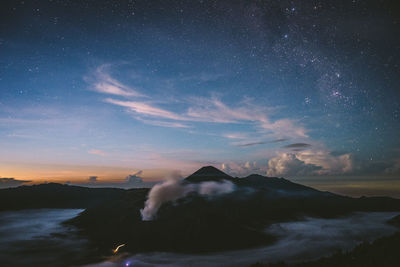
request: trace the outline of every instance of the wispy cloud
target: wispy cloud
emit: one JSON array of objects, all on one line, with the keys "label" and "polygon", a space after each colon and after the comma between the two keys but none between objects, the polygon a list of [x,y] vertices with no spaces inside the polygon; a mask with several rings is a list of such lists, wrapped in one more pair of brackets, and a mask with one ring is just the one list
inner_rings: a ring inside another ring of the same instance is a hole
[{"label": "wispy cloud", "polygon": [[308,137],[307,133],[307,129],[302,126],[298,125],[296,121],[294,120],[288,119],[284,118],[286,119],[280,119],[273,122],[265,119],[260,120],[261,126],[263,129],[268,130],[272,133],[277,136],[283,136],[295,138],[306,138]]},{"label": "wispy cloud", "polygon": [[192,128],[190,127],[192,126],[188,125],[178,122],[164,121],[156,120],[149,120],[138,118],[136,118],[144,123],[151,125],[164,127],[177,128]]},{"label": "wispy cloud", "polygon": [[210,98],[194,98],[192,105],[187,112],[188,116],[198,121],[212,122],[223,123],[234,123],[242,121],[242,122],[246,121],[248,122],[257,121],[259,112],[258,107],[251,109],[247,107],[242,107],[232,108],[228,106],[220,100],[214,97]]},{"label": "wispy cloud", "polygon": [[275,143],[282,142],[289,140],[288,138],[282,138],[278,139],[271,141],[271,143]]},{"label": "wispy cloud", "polygon": [[[164,103],[165,107],[161,107],[154,104],[161,102],[157,99],[139,99],[144,95],[114,79],[109,73],[109,65],[101,65],[93,75],[97,80],[91,80],[94,90],[101,93],[111,94],[127,98],[123,100],[112,98],[108,98],[103,101],[111,104],[127,108],[127,110],[133,113],[135,117],[145,123],[165,127],[186,128],[189,126],[181,122],[232,124],[246,124],[249,129],[257,128],[257,132],[261,135],[284,140],[287,138],[308,138],[307,129],[301,125],[298,121],[286,118],[271,120],[269,115],[275,108],[257,105],[251,99],[245,98],[233,105],[229,105],[223,102],[219,97],[213,96],[209,98],[203,97],[196,97],[184,98],[180,100],[180,111],[177,111],[176,103]],[[245,135],[229,134],[224,137],[231,139],[246,139]],[[263,141],[255,143],[262,144]]]},{"label": "wispy cloud", "polygon": [[104,151],[96,149],[92,149],[87,152],[90,154],[92,154],[100,156],[105,156],[106,154]]},{"label": "wispy cloud", "polygon": [[109,98],[104,100],[107,102],[116,105],[128,108],[129,110],[141,115],[167,119],[182,121],[186,121],[189,119],[185,117],[170,111],[160,108],[154,106],[148,103],[143,102],[129,101],[123,101]]},{"label": "wispy cloud", "polygon": [[283,147],[286,148],[304,148],[312,146],[310,145],[312,144],[302,143],[292,143],[294,144],[290,144]]},{"label": "wispy cloud", "polygon": [[209,82],[217,80],[225,75],[221,74],[218,74],[202,72],[196,75],[184,76],[180,77],[180,80],[183,81],[188,81],[205,82]]},{"label": "wispy cloud", "polygon": [[244,147],[253,146],[265,144],[269,143],[267,142],[259,141],[261,142],[255,142],[243,143],[239,143],[235,145],[237,146]]},{"label": "wispy cloud", "polygon": [[277,139],[270,141],[263,141],[245,142],[241,142],[233,143],[233,145],[241,147],[255,146],[258,145],[268,144],[282,142],[289,140],[285,138],[280,138],[282,139]]},{"label": "wispy cloud", "polygon": [[246,133],[225,133],[227,134],[223,134],[222,136],[229,139],[246,139],[248,138],[248,134]]},{"label": "wispy cloud", "polygon": [[189,117],[199,121],[222,123],[254,123],[262,130],[266,133],[270,134],[279,138],[282,137],[296,137],[307,138],[307,131],[304,127],[299,125],[296,121],[286,118],[273,121],[269,119],[268,114],[271,110],[270,108],[262,107],[248,101],[243,101],[242,105],[237,105],[233,108],[228,106],[219,99],[214,97],[212,98],[197,98],[192,107],[189,108],[187,113]]},{"label": "wispy cloud", "polygon": [[110,65],[104,64],[97,68],[92,77],[86,77],[86,81],[92,81],[92,90],[102,93],[109,94],[126,97],[145,97],[145,95],[139,92],[131,87],[124,84],[111,77],[109,71]]}]

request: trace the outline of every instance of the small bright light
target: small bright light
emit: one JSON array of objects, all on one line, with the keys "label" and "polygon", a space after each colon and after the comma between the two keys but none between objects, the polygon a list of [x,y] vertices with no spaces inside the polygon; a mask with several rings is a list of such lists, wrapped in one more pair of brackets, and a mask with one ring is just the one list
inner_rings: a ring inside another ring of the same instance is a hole
[{"label": "small bright light", "polygon": [[125,246],[125,244],[122,244],[118,246],[114,249],[113,248],[113,253],[116,254],[119,250],[120,248]]}]

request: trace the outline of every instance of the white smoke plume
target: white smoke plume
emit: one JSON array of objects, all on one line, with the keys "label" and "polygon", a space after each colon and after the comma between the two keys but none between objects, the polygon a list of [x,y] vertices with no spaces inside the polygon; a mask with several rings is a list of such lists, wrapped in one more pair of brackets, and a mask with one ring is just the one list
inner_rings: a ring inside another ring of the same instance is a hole
[{"label": "white smoke plume", "polygon": [[234,191],[235,187],[233,183],[224,179],[222,182],[204,182],[197,184],[184,184],[181,180],[175,179],[169,179],[164,182],[153,186],[149,193],[148,198],[145,203],[144,208],[140,210],[142,218],[142,220],[147,221],[155,219],[158,210],[162,205],[164,203],[171,201],[175,201],[186,196],[190,193],[196,193],[200,195],[207,196],[214,196],[227,193]]}]

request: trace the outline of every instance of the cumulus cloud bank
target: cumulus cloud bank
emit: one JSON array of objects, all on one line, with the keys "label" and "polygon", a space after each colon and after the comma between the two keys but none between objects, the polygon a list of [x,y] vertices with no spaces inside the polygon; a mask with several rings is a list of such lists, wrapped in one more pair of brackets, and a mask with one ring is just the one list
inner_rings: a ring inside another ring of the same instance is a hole
[{"label": "cumulus cloud bank", "polygon": [[[265,163],[257,161],[237,162],[224,162],[221,166],[222,170],[230,175],[242,177],[252,174],[258,174],[270,176],[280,176],[287,177],[294,176],[317,175],[333,175],[353,173],[359,169],[359,164],[350,153],[338,155],[326,149],[321,148],[288,152],[280,151],[273,156]],[[297,143],[286,147],[311,147],[311,145],[301,143]]]},{"label": "cumulus cloud bank", "polygon": [[128,188],[145,188],[153,186],[156,183],[154,182],[149,182],[143,181],[143,180],[140,176],[144,172],[141,170],[137,172],[126,177],[125,187]]},{"label": "cumulus cloud bank", "polygon": [[182,183],[182,180],[176,179],[171,178],[162,183],[154,185],[149,194],[144,207],[140,212],[144,221],[153,220],[156,216],[157,212],[162,205],[167,202],[175,201],[186,196],[190,193],[196,193],[203,196],[214,196],[227,193],[233,192],[235,187],[232,182],[225,180],[221,182],[215,182],[211,181],[207,182],[203,182],[198,184],[186,184]]},{"label": "cumulus cloud bank", "polygon": [[296,153],[281,153],[275,157],[271,158],[268,162],[267,176],[281,176],[288,175],[286,176],[303,175],[321,175],[342,174],[351,172],[354,168],[354,164],[350,154],[346,154],[338,156],[333,155],[327,151],[321,150],[309,150]]},{"label": "cumulus cloud bank", "polygon": [[90,176],[88,180],[89,183],[96,183],[97,182],[97,178],[99,177],[95,176]]},{"label": "cumulus cloud bank", "polygon": [[[73,183],[73,185],[81,186],[96,187],[101,187],[122,188],[126,189],[135,188],[149,188],[153,186],[153,185],[157,183],[153,181],[144,181],[140,176],[142,175],[143,171],[141,170],[133,174],[130,174],[126,177],[124,181],[114,181],[98,179],[100,178],[97,176],[90,176],[86,182],[80,183]],[[67,184],[72,184],[69,182],[67,182]]]},{"label": "cumulus cloud bank", "polygon": [[347,153],[342,155],[336,156],[329,152],[324,150],[308,150],[295,154],[299,159],[307,164],[314,164],[323,168],[316,173],[319,174],[339,174],[348,173],[354,170],[354,165],[353,158],[350,153]]},{"label": "cumulus cloud bank", "polygon": [[267,168],[265,164],[262,165],[255,162],[248,161],[244,163],[238,163],[234,162],[224,163],[221,165],[221,169],[225,172],[233,176],[243,177],[252,174],[265,174],[267,170]]},{"label": "cumulus cloud bank", "polygon": [[292,175],[300,175],[309,174],[321,169],[321,167],[313,164],[308,164],[303,161],[299,160],[295,154],[291,153],[282,153],[282,154],[269,160],[268,165],[267,176]]}]

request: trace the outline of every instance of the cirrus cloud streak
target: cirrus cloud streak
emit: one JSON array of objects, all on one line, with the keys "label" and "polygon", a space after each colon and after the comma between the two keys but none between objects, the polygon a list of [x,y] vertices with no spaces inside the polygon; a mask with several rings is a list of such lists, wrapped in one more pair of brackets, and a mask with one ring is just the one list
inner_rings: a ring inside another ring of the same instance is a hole
[{"label": "cirrus cloud streak", "polygon": [[[135,118],[147,124],[164,127],[182,128],[195,127],[186,123],[204,123],[227,124],[245,125],[254,132],[264,137],[275,138],[308,138],[307,134],[308,130],[297,120],[286,118],[271,120],[270,115],[275,108],[262,105],[258,105],[248,98],[244,98],[238,103],[234,105],[229,105],[223,102],[220,98],[213,96],[209,98],[205,97],[189,97],[178,99],[178,102],[182,104],[178,108],[175,101],[169,102],[163,101],[163,108],[157,105],[160,101],[159,99],[151,98],[130,87],[128,87],[111,76],[109,63],[98,67],[93,75],[85,80],[91,84],[91,89],[97,92],[105,94],[111,94],[117,97],[121,97],[124,99],[110,98],[103,99],[105,102],[118,106],[126,108]],[[229,138],[235,137],[235,135],[228,136],[220,134]]]}]

